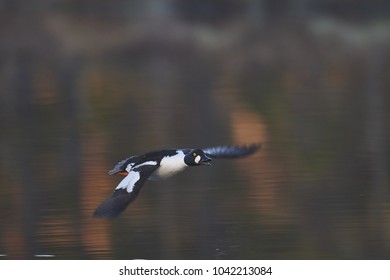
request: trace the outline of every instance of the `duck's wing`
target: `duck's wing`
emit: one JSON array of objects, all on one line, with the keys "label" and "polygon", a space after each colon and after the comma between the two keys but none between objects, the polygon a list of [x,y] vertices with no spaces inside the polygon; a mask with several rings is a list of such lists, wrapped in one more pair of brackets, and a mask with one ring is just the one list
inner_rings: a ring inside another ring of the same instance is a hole
[{"label": "duck's wing", "polygon": [[97,208],[94,213],[94,217],[102,217],[113,218],[119,215],[128,205],[130,203],[134,201],[143,185],[148,178],[158,167],[157,161],[149,161],[136,165],[128,171],[128,175],[123,179],[115,189],[112,195],[100,204]]},{"label": "duck's wing", "polygon": [[254,153],[261,148],[261,144],[250,144],[252,145],[232,146],[221,146],[211,147],[203,149],[203,150],[205,154],[213,159],[225,159],[245,157]]},{"label": "duck's wing", "polygon": [[117,174],[126,175],[130,172],[127,172],[133,167],[140,158],[139,156],[132,156],[130,157],[125,159],[119,162],[115,165],[113,169],[108,172],[109,175]]}]

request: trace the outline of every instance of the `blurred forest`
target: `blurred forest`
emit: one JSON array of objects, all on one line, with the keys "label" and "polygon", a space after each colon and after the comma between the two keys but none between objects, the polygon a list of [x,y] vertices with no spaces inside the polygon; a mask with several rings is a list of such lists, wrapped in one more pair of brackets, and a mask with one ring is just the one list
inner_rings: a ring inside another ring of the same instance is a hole
[{"label": "blurred forest", "polygon": [[[46,253],[62,259],[135,258],[170,259],[390,259],[389,145],[390,89],[390,2],[383,0],[301,0],[297,1],[277,0],[143,0],[0,0],[0,254],[3,259],[30,259]],[[257,155],[241,161],[216,163],[213,169],[192,170],[169,181],[156,184],[148,182],[137,201],[116,221],[91,219],[92,211],[114,188],[120,179],[107,176],[107,171],[118,161],[128,156],[160,148],[242,144],[262,141],[264,149]]]}]

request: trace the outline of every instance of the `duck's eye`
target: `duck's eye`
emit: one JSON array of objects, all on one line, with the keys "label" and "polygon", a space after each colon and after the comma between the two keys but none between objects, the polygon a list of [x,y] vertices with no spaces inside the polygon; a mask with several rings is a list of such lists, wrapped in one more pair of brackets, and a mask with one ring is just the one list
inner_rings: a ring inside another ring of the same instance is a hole
[{"label": "duck's eye", "polygon": [[195,152],[193,152],[193,156],[196,157],[197,155],[197,153]]}]

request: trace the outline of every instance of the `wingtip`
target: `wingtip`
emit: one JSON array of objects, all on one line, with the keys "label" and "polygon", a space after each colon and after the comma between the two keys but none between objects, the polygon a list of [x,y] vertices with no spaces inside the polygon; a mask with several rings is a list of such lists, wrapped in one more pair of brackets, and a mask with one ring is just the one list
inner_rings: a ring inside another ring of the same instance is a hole
[{"label": "wingtip", "polygon": [[114,193],[100,204],[93,213],[93,217],[100,218],[114,218],[120,215],[127,207],[129,203],[133,201],[136,197],[139,192],[135,191],[130,195],[125,189],[119,189],[114,191]]},{"label": "wingtip", "polygon": [[262,143],[260,142],[254,142],[246,146],[249,148],[256,148],[257,149],[261,147],[262,145]]},{"label": "wingtip", "polygon": [[248,148],[253,149],[254,153],[255,152],[261,149],[263,145],[263,144],[259,142],[257,143],[253,143],[248,146],[250,147]]},{"label": "wingtip", "polygon": [[248,145],[242,146],[240,147],[242,147],[248,150],[247,151],[243,156],[248,156],[253,154],[260,150],[262,147],[262,143],[253,143]]},{"label": "wingtip", "polygon": [[117,207],[115,203],[115,199],[111,196],[100,204],[95,210],[93,214],[93,217],[96,218],[113,218],[117,216],[121,213],[124,208],[119,211],[118,211]]},{"label": "wingtip", "polygon": [[94,218],[105,219],[103,218],[109,219],[116,218],[119,214],[119,213],[114,215],[113,213],[108,213],[110,212],[103,213],[105,212],[100,213],[96,211],[95,211],[92,216]]},{"label": "wingtip", "polygon": [[256,152],[262,148],[262,143],[250,143],[252,144],[242,145],[237,145],[236,148],[241,149],[247,150],[243,156],[248,155],[250,155]]},{"label": "wingtip", "polygon": [[116,218],[124,210],[120,209],[122,210],[115,209],[114,207],[107,207],[107,205],[104,201],[94,212],[92,216],[95,218]]}]

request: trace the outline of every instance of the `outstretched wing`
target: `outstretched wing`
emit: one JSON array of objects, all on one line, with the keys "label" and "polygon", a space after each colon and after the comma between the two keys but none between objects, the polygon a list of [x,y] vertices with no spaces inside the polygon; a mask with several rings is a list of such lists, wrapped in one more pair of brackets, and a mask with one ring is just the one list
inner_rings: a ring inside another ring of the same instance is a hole
[{"label": "outstretched wing", "polygon": [[113,169],[108,172],[109,175],[118,174],[127,175],[129,170],[130,169],[134,166],[139,159],[141,157],[136,156],[132,156],[121,161],[116,164]]},{"label": "outstretched wing", "polygon": [[207,156],[211,157],[213,159],[233,158],[237,158],[246,156],[250,155],[254,153],[261,148],[261,144],[250,144],[252,145],[234,146],[223,146],[211,147],[203,149],[203,150]]},{"label": "outstretched wing", "polygon": [[144,163],[137,165],[128,171],[128,175],[123,179],[115,189],[112,195],[100,204],[97,208],[94,213],[94,217],[103,217],[112,218],[118,216],[128,205],[130,203],[135,200],[141,188],[150,175],[158,168],[157,161],[149,161]]}]

